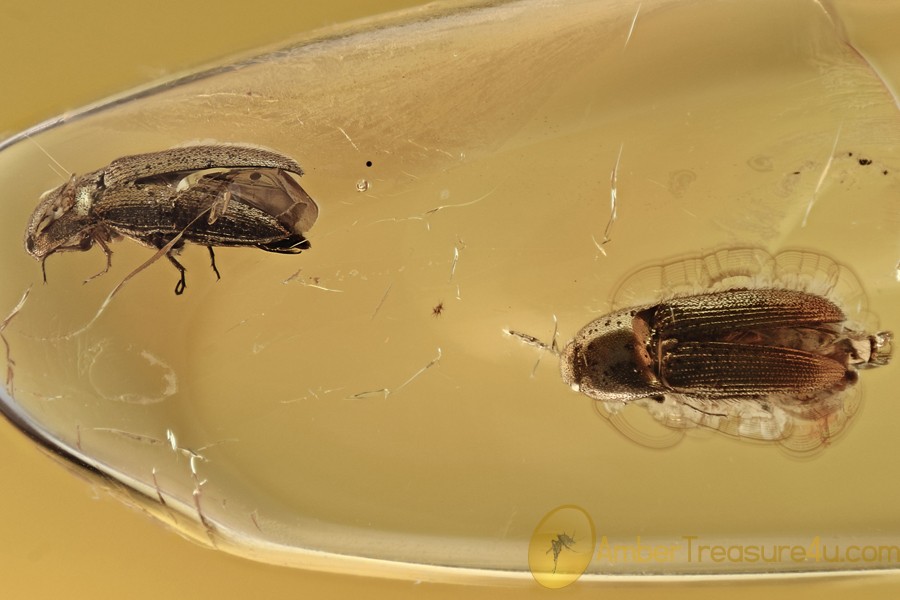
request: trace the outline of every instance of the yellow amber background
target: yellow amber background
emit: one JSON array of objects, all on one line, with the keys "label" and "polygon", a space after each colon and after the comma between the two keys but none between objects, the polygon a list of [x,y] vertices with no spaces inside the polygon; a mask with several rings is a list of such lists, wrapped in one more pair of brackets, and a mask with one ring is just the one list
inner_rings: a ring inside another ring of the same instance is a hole
[{"label": "yellow amber background", "polygon": [[[190,545],[99,492],[95,497],[92,490],[38,453],[10,427],[4,425],[3,512],[7,515],[3,546],[8,576],[4,587],[11,595],[89,597],[116,590],[131,597],[187,596],[210,597],[257,594],[269,597],[294,597],[297,593],[346,594],[411,594],[455,597],[464,590],[450,586],[364,579],[284,569],[250,562]],[[293,4],[217,5],[215,12],[159,3],[135,13],[112,3],[97,3],[89,7],[18,7],[5,9],[0,63],[6,82],[0,129],[11,134],[35,122],[181,68],[189,67],[226,54],[277,41],[301,31],[374,12],[377,4],[334,2],[316,16],[310,6],[300,10]],[[898,26],[898,16],[878,3],[856,3],[839,9],[855,42],[895,85],[900,77],[896,45],[890,34]],[[778,590],[791,595],[846,593],[847,578],[797,587],[793,582],[749,584],[747,593]],[[610,143],[593,159],[597,164],[598,223],[591,230],[600,238],[608,195],[607,174],[619,145]],[[880,468],[879,456],[871,456],[868,452],[834,457],[848,472]],[[640,225],[626,234],[624,216],[613,236],[643,242],[639,263],[669,254],[645,249],[654,237],[641,237]],[[876,418],[867,426],[857,422],[855,434],[891,441],[892,423]],[[854,213],[837,210],[825,240],[806,239],[810,247],[831,243]],[[805,475],[817,467],[775,461],[783,470],[764,474],[775,481]],[[470,595],[519,597],[544,590],[523,587],[465,590]],[[559,388],[547,363],[541,367],[539,384],[571,403],[587,405]],[[529,320],[515,326],[539,334],[549,329],[549,312],[535,309]],[[678,483],[686,480],[676,472],[660,484],[662,497],[680,493]],[[842,480],[829,481],[836,494],[867,493]],[[669,169],[666,185],[677,192],[684,181],[677,169]],[[836,515],[835,530],[852,529],[855,515]],[[681,584],[666,591],[697,598],[695,584]],[[514,350],[526,375],[535,357],[532,353]],[[697,97],[682,98],[687,107],[710,102],[702,90],[696,90]],[[584,325],[573,312],[565,325],[564,337]],[[553,296],[554,283],[534,282],[545,301]],[[577,583],[565,593],[595,596],[598,591]],[[749,139],[765,138],[752,121],[743,126]],[[599,420],[591,424],[599,437],[616,434]],[[435,300],[448,302],[447,321],[454,305],[445,290],[436,290]],[[708,201],[715,201],[716,178],[706,177]],[[861,260],[868,255],[859,244],[848,253]],[[853,583],[868,587],[887,582],[871,578]],[[387,10],[414,3],[383,3],[376,7]],[[828,154],[830,138],[822,140],[820,161]],[[121,251],[118,258],[144,256],[140,251]],[[879,158],[900,169],[897,155]],[[191,276],[202,278],[202,256]],[[168,286],[171,273],[152,279]],[[862,415],[879,414],[871,401]],[[717,583],[702,586],[703,590],[714,594]],[[269,18],[246,18],[247,10]],[[626,591],[638,595],[647,589],[630,587]],[[737,77],[733,85],[754,85]],[[622,506],[627,506],[628,492],[622,490]],[[18,227],[9,227],[11,236],[20,235]],[[62,260],[70,257],[55,257],[58,274]],[[652,131],[647,131],[646,144],[653,142]],[[608,584],[604,592],[622,592]],[[665,31],[656,31],[657,39],[664,40]],[[647,190],[634,188],[632,198]],[[884,227],[897,226],[896,217]],[[598,293],[597,306],[606,299]],[[599,522],[598,511],[588,509]],[[420,364],[433,357],[427,352]],[[773,524],[783,517],[772,514]],[[166,32],[164,44],[158,32]]]}]

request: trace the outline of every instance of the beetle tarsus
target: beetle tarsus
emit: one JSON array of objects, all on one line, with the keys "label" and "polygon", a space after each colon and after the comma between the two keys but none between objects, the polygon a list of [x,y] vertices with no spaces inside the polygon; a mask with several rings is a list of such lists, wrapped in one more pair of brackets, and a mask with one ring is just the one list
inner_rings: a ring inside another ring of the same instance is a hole
[{"label": "beetle tarsus", "polygon": [[212,246],[207,246],[210,256],[211,266],[217,277],[217,281],[221,279],[221,277],[216,265],[214,251]]},{"label": "beetle tarsus", "polygon": [[186,271],[185,267],[179,263],[175,257],[170,253],[166,254],[167,259],[171,262],[180,273],[180,278],[179,282],[175,285],[175,295],[181,295],[184,291],[186,284],[185,271]]}]

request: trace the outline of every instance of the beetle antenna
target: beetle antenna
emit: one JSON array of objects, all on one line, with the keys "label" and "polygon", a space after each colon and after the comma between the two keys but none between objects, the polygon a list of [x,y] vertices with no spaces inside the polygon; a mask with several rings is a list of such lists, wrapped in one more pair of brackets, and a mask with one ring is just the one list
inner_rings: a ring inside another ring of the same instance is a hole
[{"label": "beetle antenna", "polygon": [[550,344],[548,344],[535,337],[525,333],[509,329],[503,329],[504,333],[517,338],[529,345],[534,346],[551,353],[558,357],[560,356],[560,353],[557,341],[558,329],[558,318],[553,314],[554,324],[554,330],[552,340]]},{"label": "beetle antenna", "polygon": [[39,148],[38,149],[50,159],[62,172],[57,171],[52,165],[50,165],[51,169],[64,181],[68,180],[71,171],[67,169],[55,158],[38,142],[29,135],[24,136]]}]

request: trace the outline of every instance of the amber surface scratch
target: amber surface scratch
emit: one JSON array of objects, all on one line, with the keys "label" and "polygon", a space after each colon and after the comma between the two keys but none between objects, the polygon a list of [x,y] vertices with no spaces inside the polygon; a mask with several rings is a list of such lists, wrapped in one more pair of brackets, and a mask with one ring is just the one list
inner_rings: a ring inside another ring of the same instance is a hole
[{"label": "amber surface scratch", "polygon": [[4,319],[0,324],[0,339],[3,343],[5,348],[7,360],[7,370],[6,385],[7,389],[11,394],[13,389],[14,369],[15,363],[12,357],[9,343],[4,333],[9,324],[12,320],[22,309],[33,286],[29,286],[25,291],[16,305]]},{"label": "amber surface scratch", "polygon": [[342,127],[341,127],[336,128],[340,131],[347,140],[353,147],[355,150],[359,151],[359,149],[356,144],[355,144],[351,138]]},{"label": "amber surface scratch", "polygon": [[114,428],[102,427],[95,427],[90,430],[97,432],[109,433],[137,442],[152,445],[160,445],[166,443],[154,437]]},{"label": "amber surface scratch", "polygon": [[153,466],[151,473],[155,489],[157,494],[157,498],[160,503],[166,510],[173,523],[179,523],[178,518],[175,512],[171,509],[166,501],[165,501],[162,490],[158,481],[157,474],[157,469]]},{"label": "amber surface scratch", "polygon": [[459,248],[454,247],[453,253],[453,257],[451,262],[450,275],[448,281],[452,281],[453,277],[454,277],[458,261],[459,261]]},{"label": "amber surface scratch", "polygon": [[617,185],[618,173],[624,145],[622,143],[618,153],[616,162],[611,172],[610,179],[610,216],[605,228],[602,242],[598,243],[596,239],[592,236],[595,246],[606,257],[605,245],[611,242],[611,230],[613,225],[617,218],[617,209],[618,205],[617,190]]},{"label": "amber surface scratch", "polygon": [[392,389],[388,388],[383,388],[361,392],[347,397],[347,399],[361,399],[374,396],[382,396],[385,398],[400,391],[420,376],[429,369],[436,365],[442,359],[442,350],[438,346],[436,357],[417,371],[411,376],[397,387]]},{"label": "amber surface scratch", "polygon": [[439,362],[442,356],[442,351],[440,347],[438,347],[436,357],[406,380],[391,393],[395,393],[398,392],[424,373],[426,371]]},{"label": "amber surface scratch", "polygon": [[626,37],[623,47],[623,51],[628,45],[632,37],[635,27],[641,8],[642,3],[639,3],[636,10],[628,31]]},{"label": "amber surface scratch", "polygon": [[840,137],[843,123],[841,123],[838,127],[830,153],[813,192],[807,205],[805,214],[801,223],[801,227],[806,227],[809,216],[814,205],[817,200],[818,195],[831,168]]},{"label": "amber surface scratch", "polygon": [[425,212],[424,215],[430,215],[448,208],[458,208],[472,206],[484,200],[494,193],[500,186],[500,183],[492,189],[481,196],[470,201],[457,204],[440,205]]},{"label": "amber surface scratch", "polygon": [[387,388],[380,388],[380,389],[361,392],[351,395],[346,398],[351,399],[361,399],[376,396],[382,396],[386,399],[390,393],[390,390]]}]

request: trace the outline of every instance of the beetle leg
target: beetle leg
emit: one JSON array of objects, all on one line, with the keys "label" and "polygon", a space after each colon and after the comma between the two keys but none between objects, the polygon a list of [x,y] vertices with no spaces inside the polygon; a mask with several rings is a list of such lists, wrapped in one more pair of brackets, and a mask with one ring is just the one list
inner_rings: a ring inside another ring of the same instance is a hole
[{"label": "beetle leg", "polygon": [[[52,254],[57,252],[76,251],[86,251],[91,248],[95,240],[100,241],[95,234],[89,234],[84,236],[81,240],[76,243],[57,247],[51,253],[46,255],[41,260],[41,264],[43,281],[46,285],[47,280],[46,273],[46,259]],[[112,253],[105,245],[104,247],[108,255]],[[109,266],[106,267],[108,268],[101,272],[101,274],[108,270]]]},{"label": "beetle leg", "polygon": [[87,283],[95,278],[108,272],[111,267],[111,259],[112,251],[102,237],[95,235],[94,239],[104,252],[106,256],[106,265],[104,269],[86,279],[83,283]]},{"label": "beetle leg", "polygon": [[166,253],[167,259],[179,270],[180,274],[180,281],[176,284],[175,291],[176,295],[181,295],[183,292],[186,286],[185,272],[186,270],[184,266],[180,264],[174,256],[171,251]]},{"label": "beetle leg", "polygon": [[221,279],[220,274],[218,270],[216,265],[214,251],[212,246],[207,246],[210,255],[211,263],[212,268],[215,273],[217,277],[217,280]]}]

